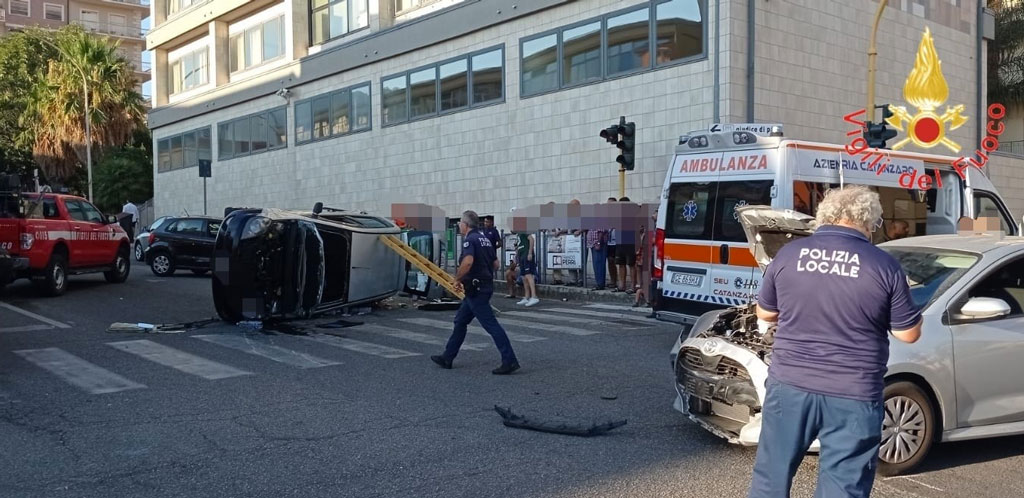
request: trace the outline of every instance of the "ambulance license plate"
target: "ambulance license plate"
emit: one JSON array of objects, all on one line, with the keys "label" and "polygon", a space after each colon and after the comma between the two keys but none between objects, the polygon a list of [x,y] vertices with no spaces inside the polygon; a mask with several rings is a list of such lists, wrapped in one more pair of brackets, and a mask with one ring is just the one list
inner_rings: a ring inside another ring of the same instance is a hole
[{"label": "ambulance license plate", "polygon": [[690,274],[684,273],[674,273],[671,280],[672,284],[683,285],[696,286],[698,287],[702,285],[703,276],[699,275]]}]

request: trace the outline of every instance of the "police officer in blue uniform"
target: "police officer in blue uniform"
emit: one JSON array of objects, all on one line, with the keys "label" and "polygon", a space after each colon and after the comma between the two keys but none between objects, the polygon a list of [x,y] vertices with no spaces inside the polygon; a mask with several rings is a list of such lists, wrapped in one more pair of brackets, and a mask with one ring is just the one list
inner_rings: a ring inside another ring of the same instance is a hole
[{"label": "police officer in blue uniform", "polygon": [[870,233],[878,228],[882,213],[878,195],[862,185],[829,191],[817,209],[818,228],[812,236],[786,244],[766,268],[756,310],[759,320],[778,323],[763,405],[760,437],[749,498],[788,498],[794,475],[808,448],[816,438],[821,443],[817,497],[867,498],[871,491],[877,465],[883,417],[883,394],[890,334],[898,340],[913,343],[919,338],[921,329],[920,311],[913,301],[904,272],[897,260],[870,242]]},{"label": "police officer in blue uniform", "polygon": [[465,339],[468,326],[475,317],[480,324],[492,337],[501,355],[502,364],[491,372],[497,375],[506,375],[518,370],[520,366],[505,331],[497,321],[490,304],[490,300],[493,293],[493,272],[499,267],[494,246],[480,228],[478,215],[473,211],[465,211],[459,223],[460,232],[464,237],[464,241],[458,269],[454,278],[465,294],[454,320],[454,327],[443,354],[431,356],[431,360],[442,368],[451,369],[453,360],[457,355]]}]

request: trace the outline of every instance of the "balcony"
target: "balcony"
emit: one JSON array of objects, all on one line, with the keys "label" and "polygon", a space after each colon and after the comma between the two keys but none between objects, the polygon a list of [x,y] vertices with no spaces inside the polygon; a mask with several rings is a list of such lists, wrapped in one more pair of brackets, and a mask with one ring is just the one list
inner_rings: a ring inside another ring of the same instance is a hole
[{"label": "balcony", "polygon": [[139,7],[144,8],[148,10],[150,4],[150,0],[88,0],[94,3],[107,4],[117,4],[132,7]]},{"label": "balcony", "polygon": [[143,40],[148,30],[142,29],[141,27],[88,21],[77,20],[73,22],[82,26],[87,31],[94,33],[138,40]]}]

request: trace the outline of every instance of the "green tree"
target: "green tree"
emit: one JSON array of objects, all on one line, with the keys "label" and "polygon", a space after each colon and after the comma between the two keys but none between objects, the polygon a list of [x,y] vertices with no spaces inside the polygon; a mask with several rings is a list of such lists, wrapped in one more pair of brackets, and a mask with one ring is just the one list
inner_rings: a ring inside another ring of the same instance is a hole
[{"label": "green tree", "polygon": [[59,55],[49,62],[45,75],[30,88],[27,108],[19,123],[26,129],[25,136],[31,136],[33,156],[51,179],[67,179],[75,176],[86,161],[83,90],[83,73],[89,89],[89,118],[94,162],[98,162],[106,152],[130,142],[136,129],[143,127],[143,99],[136,89],[136,81],[130,63],[117,53],[118,42],[88,34],[77,25],[69,25],[56,33],[54,44]]},{"label": "green tree", "polygon": [[120,212],[122,206],[127,199],[139,204],[153,197],[153,167],[151,157],[143,147],[126,146],[109,151],[95,167],[94,176],[95,196],[94,201],[104,213]]},{"label": "green tree", "polygon": [[40,40],[39,35],[51,39],[53,34],[46,32],[38,32],[31,35],[23,32],[14,32],[0,38],[0,148],[7,149],[7,154],[19,155],[21,151],[31,151],[33,137],[25,132],[19,121],[29,104],[29,94],[26,90],[33,87],[48,66],[48,61],[57,58],[56,49]]},{"label": "green tree", "polygon": [[988,5],[995,11],[995,39],[988,43],[988,102],[999,102],[1005,104],[1024,102],[1024,2],[1017,0],[994,0]]}]

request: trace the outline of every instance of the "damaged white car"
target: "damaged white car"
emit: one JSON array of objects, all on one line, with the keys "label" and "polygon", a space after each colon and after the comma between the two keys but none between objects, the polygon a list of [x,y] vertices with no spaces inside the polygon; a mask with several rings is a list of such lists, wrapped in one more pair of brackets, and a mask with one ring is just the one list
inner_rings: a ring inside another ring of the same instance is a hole
[{"label": "damaged white car", "polygon": [[[1024,237],[940,235],[900,239],[879,246],[898,260],[907,275],[915,304],[922,307],[923,326],[921,339],[911,345],[892,339],[884,395],[885,415],[882,430],[879,472],[885,475],[904,474],[923,460],[934,442],[1024,434],[1024,361]],[[684,331],[671,351],[677,394],[674,407],[708,430],[734,444],[756,445],[760,435],[762,406],[776,327],[759,330],[753,302],[744,306],[710,312],[700,317],[689,331]],[[762,271],[785,243],[814,233],[814,219],[798,212],[774,210],[766,206],[751,206],[737,209],[753,253]],[[810,450],[818,450],[817,440]]]}]

